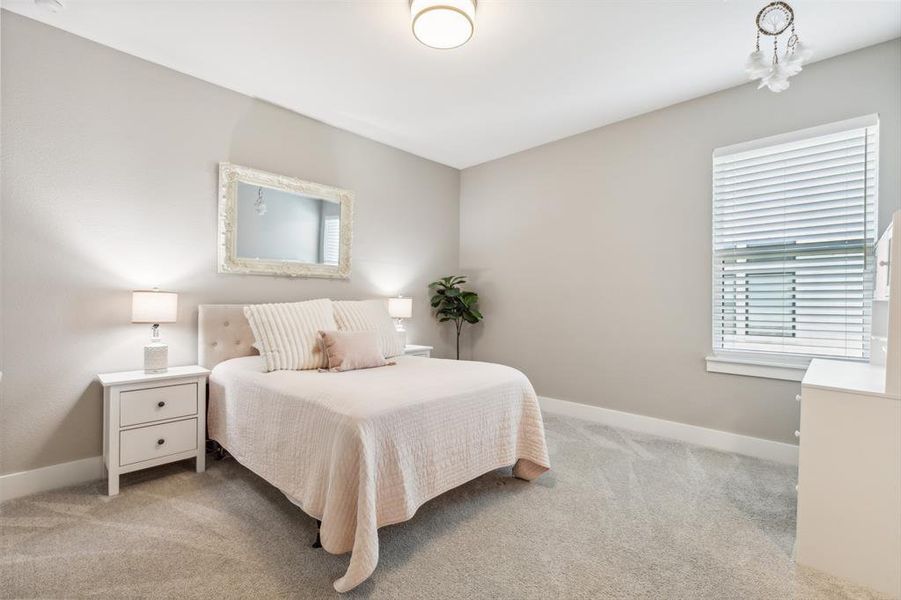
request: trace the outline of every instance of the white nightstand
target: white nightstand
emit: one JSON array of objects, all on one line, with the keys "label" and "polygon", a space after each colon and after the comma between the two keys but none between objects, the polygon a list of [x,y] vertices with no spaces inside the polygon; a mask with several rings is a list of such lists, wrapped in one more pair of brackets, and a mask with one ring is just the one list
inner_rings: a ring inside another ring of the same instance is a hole
[{"label": "white nightstand", "polygon": [[431,346],[417,345],[413,345],[407,344],[404,350],[404,354],[410,356],[419,356],[423,357],[430,358],[430,354],[434,347]]},{"label": "white nightstand", "polygon": [[102,374],[97,377],[104,389],[103,455],[108,474],[108,495],[113,496],[119,493],[119,478],[121,474],[189,458],[196,458],[196,472],[205,471],[206,381],[209,371],[199,366],[170,367],[166,373],[148,374],[144,370]]}]

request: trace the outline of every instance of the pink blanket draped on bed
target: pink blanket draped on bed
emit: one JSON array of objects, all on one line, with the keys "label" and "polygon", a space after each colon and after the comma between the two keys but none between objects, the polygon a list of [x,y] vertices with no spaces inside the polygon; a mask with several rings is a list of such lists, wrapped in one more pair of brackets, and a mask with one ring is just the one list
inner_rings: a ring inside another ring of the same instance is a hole
[{"label": "pink blanket draped on bed", "polygon": [[242,464],[281,490],[306,513],[321,520],[321,545],[333,555],[353,551],[346,573],[333,584],[336,590],[344,593],[366,580],[377,566],[379,551],[377,528],[410,519],[425,501],[494,469],[515,464],[514,475],[531,481],[549,468],[543,424],[535,392],[527,378],[516,369],[488,363],[400,356],[395,366],[339,373],[321,373],[314,371],[280,371],[264,374],[260,356],[232,359],[216,366],[210,378],[209,433]]}]

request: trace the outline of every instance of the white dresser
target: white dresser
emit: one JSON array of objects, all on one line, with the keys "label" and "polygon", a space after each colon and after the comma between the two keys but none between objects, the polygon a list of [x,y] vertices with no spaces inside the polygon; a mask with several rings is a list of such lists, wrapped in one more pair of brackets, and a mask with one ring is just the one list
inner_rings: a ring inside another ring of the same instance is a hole
[{"label": "white dresser", "polygon": [[166,373],[149,374],[142,371],[135,371],[101,374],[97,376],[104,389],[103,455],[108,474],[108,494],[112,496],[119,493],[119,478],[121,474],[180,460],[195,458],[197,473],[205,470],[206,388],[207,369],[198,366],[170,367]]},{"label": "white dresser", "polygon": [[[874,343],[884,344],[880,352],[874,347],[872,364],[818,359],[812,361],[802,382],[799,440],[799,469],[797,515],[796,562],[874,589],[891,597],[901,598],[901,349],[901,243],[892,244],[890,229],[880,242],[873,324]],[[901,218],[897,212],[893,220],[894,231],[901,231]]]},{"label": "white dresser", "polygon": [[828,360],[813,360],[802,383],[796,550],[796,561],[895,597],[901,597],[901,398],[885,394],[885,368],[875,365]]}]

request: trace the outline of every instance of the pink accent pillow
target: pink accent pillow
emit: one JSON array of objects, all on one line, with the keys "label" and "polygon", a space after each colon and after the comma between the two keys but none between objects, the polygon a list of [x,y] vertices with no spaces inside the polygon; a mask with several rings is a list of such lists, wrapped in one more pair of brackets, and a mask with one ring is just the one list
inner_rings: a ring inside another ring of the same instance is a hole
[{"label": "pink accent pillow", "polygon": [[[378,367],[395,364],[384,359],[379,344],[378,334],[374,331],[320,331],[318,333],[321,348],[328,361],[328,372],[339,372]],[[319,369],[323,371],[327,369]]]}]

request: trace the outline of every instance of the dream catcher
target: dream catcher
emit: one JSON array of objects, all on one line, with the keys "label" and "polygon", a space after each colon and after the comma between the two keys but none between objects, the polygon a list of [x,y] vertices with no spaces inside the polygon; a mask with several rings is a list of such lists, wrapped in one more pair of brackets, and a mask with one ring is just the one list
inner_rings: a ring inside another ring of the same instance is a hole
[{"label": "dream catcher", "polygon": [[[788,78],[802,71],[802,64],[808,60],[812,54],[809,48],[801,43],[795,29],[793,9],[785,2],[777,1],[768,4],[761,9],[756,18],[757,32],[756,49],[749,57],[745,69],[751,79],[760,79],[759,89],[765,86],[774,92],[782,92],[790,86]],[[773,37],[773,53],[771,59],[767,59],[766,53],[761,48],[761,35]],[[780,57],[779,44],[779,36],[787,31],[791,32],[786,42],[784,52]]]},{"label": "dream catcher", "polygon": [[256,212],[259,216],[265,215],[267,211],[267,207],[264,200],[263,195],[263,188],[258,186],[258,193],[256,201],[254,203],[254,208]]}]

